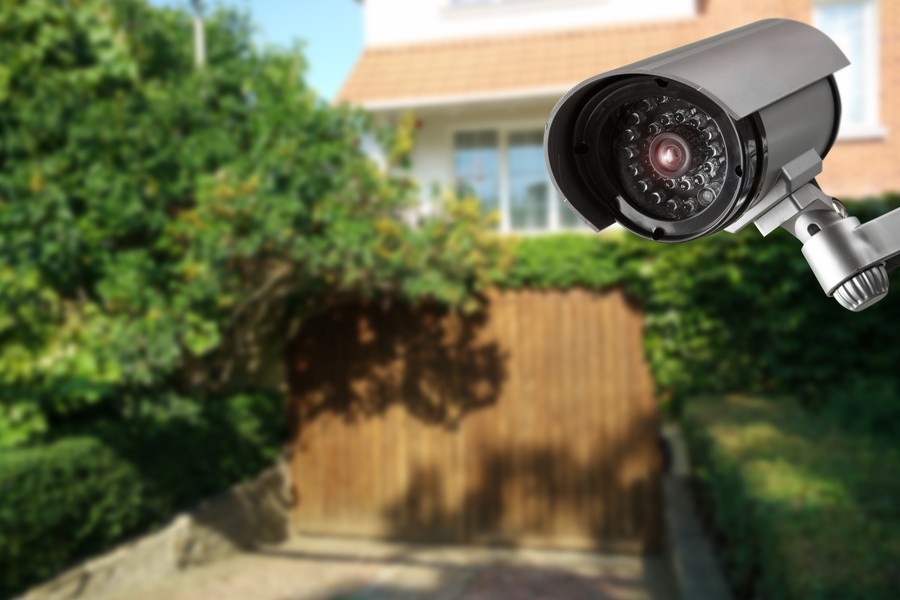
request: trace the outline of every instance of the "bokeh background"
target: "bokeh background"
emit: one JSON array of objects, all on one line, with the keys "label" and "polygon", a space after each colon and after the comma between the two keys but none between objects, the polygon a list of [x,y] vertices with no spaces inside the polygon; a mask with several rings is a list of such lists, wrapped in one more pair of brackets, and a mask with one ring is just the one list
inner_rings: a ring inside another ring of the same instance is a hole
[{"label": "bokeh background", "polygon": [[281,460],[290,465],[292,531],[308,534],[666,553],[662,485],[668,454],[658,440],[663,421],[681,424],[691,451],[699,510],[731,589],[741,598],[893,598],[900,587],[900,483],[899,296],[892,295],[865,313],[851,314],[823,295],[792,237],[779,231],[764,240],[754,229],[676,246],[653,244],[615,230],[596,236],[559,199],[546,174],[541,148],[543,125],[557,98],[590,75],[762,18],[781,17],[812,23],[833,37],[854,64],[837,75],[843,101],[842,129],[818,182],[864,220],[900,206],[900,104],[900,5],[890,0],[385,0],[207,5],[133,0],[11,0],[0,7],[0,595],[11,596],[119,543],[162,527],[176,514]]}]

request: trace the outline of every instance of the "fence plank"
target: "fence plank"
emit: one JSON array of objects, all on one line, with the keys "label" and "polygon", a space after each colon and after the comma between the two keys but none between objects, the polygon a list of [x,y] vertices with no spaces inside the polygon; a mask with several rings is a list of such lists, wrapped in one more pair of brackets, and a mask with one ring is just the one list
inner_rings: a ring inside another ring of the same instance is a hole
[{"label": "fence plank", "polygon": [[483,315],[460,317],[432,307],[362,305],[344,306],[306,323],[288,350],[294,431],[293,458],[297,529],[312,533],[394,537],[408,539],[496,542],[553,546],[655,550],[660,547],[660,463],[657,444],[658,412],[642,353],[642,314],[619,292],[521,290],[491,293]]}]

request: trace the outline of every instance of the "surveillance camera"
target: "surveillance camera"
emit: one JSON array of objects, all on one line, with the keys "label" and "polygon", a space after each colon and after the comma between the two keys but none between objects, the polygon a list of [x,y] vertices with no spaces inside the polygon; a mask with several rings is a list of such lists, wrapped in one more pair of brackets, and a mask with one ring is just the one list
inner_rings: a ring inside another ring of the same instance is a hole
[{"label": "surveillance camera", "polygon": [[813,27],[790,20],[772,19],[754,23],[590,78],[573,87],[556,105],[547,124],[544,143],[548,169],[555,186],[570,207],[598,232],[615,222],[640,236],[662,242],[685,242],[723,230],[733,233],[754,222],[764,236],[782,226],[804,242],[803,252],[826,293],[851,310],[862,310],[887,294],[887,271],[900,261],[900,210],[861,226],[837,201],[822,192],[814,180],[837,135],[841,112],[839,92],[832,74],[850,63],[830,38]]}]

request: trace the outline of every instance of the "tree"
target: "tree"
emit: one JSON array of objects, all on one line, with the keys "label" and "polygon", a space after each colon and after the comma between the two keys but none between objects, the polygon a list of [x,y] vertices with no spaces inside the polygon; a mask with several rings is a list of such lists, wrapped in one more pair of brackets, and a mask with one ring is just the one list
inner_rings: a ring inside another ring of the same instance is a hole
[{"label": "tree", "polygon": [[387,137],[394,165],[384,172],[361,151],[360,140],[374,132],[366,116],[349,108],[327,106],[304,84],[301,52],[254,49],[248,18],[227,8],[213,13],[207,23],[207,67],[193,69],[190,14],[179,10],[154,8],[138,0],[16,0],[0,7],[0,296],[0,446],[28,442],[57,424],[98,414],[139,412],[143,404],[168,395],[208,398],[263,384],[258,372],[307,314],[352,298],[399,297],[414,301],[431,299],[460,307],[469,306],[503,252],[474,201],[450,201],[431,218],[410,225],[416,189],[395,168],[410,145],[409,127]]}]

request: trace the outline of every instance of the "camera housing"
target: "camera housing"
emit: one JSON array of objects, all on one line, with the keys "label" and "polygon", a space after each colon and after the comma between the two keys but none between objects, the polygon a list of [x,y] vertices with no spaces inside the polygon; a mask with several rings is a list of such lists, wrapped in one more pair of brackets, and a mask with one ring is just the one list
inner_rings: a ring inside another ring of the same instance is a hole
[{"label": "camera housing", "polygon": [[831,39],[813,27],[791,20],[770,18],[586,79],[567,93],[552,110],[545,133],[545,154],[552,181],[566,202],[597,232],[616,222],[642,237],[664,242],[684,242],[725,229],[733,232],[755,221],[764,234],[777,227],[762,217],[781,201],[811,181],[821,170],[821,161],[834,143],[840,122],[840,100],[833,73],[850,63]]}]

